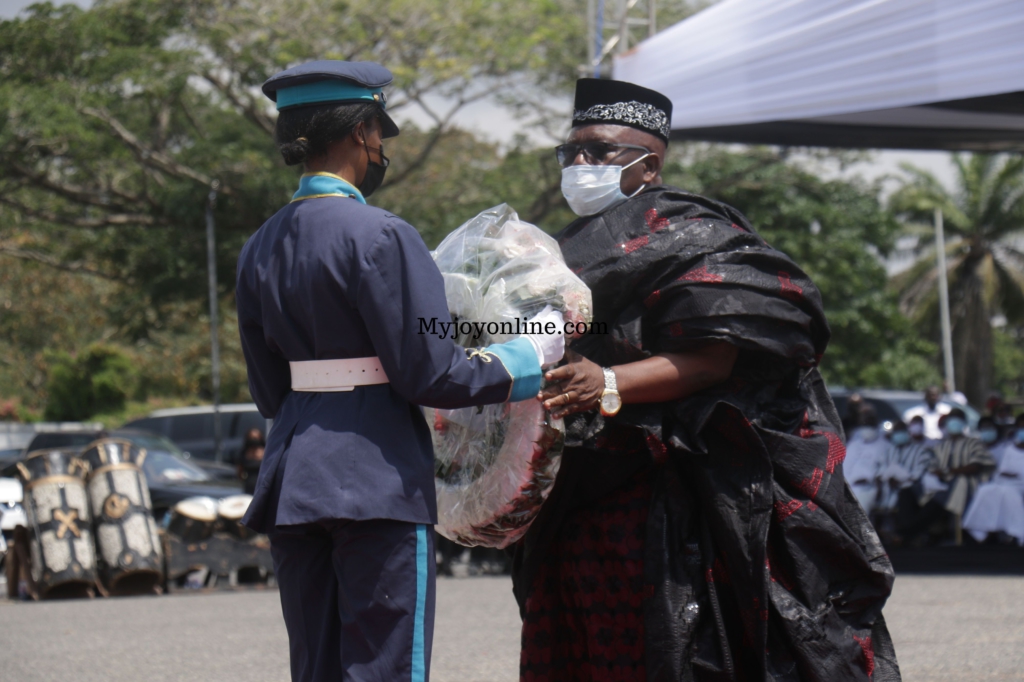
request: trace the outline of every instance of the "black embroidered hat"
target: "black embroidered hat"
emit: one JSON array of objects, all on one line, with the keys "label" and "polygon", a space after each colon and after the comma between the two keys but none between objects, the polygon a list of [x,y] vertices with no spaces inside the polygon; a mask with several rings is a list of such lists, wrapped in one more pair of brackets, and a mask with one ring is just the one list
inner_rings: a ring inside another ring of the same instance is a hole
[{"label": "black embroidered hat", "polygon": [[656,135],[668,143],[671,126],[672,102],[660,93],[629,82],[589,78],[577,80],[572,125],[609,124],[629,126]]}]

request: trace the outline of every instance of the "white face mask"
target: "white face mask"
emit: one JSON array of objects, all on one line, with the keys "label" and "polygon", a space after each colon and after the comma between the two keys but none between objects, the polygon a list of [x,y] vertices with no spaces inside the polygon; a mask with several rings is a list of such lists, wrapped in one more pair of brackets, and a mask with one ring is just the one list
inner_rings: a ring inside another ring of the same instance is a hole
[{"label": "white face mask", "polygon": [[[562,192],[573,212],[582,217],[593,215],[613,206],[629,198],[621,192],[621,177],[623,171],[650,155],[646,154],[625,166],[611,165],[576,165],[563,168],[561,186]],[[630,197],[633,196],[644,188],[644,184]]]}]

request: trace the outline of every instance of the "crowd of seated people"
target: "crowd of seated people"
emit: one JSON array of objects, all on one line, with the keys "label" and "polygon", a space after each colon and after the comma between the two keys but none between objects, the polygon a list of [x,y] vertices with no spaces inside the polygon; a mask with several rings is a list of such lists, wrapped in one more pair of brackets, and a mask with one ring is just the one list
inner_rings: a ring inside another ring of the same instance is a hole
[{"label": "crowd of seated people", "polygon": [[1024,412],[1014,420],[1006,409],[994,410],[992,416],[982,417],[972,429],[965,411],[956,405],[937,405],[934,395],[927,395],[922,406],[908,410],[887,434],[881,429],[873,406],[860,402],[847,416],[847,454],[843,470],[857,499],[869,514],[887,545],[920,547],[961,541],[963,531],[978,542],[1024,544]]}]

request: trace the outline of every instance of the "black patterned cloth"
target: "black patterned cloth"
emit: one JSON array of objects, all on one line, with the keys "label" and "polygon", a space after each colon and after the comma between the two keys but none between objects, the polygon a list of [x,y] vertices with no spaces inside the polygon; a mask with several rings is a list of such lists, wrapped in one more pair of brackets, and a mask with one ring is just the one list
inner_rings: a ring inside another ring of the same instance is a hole
[{"label": "black patterned cloth", "polygon": [[[514,588],[524,620],[521,679],[533,681],[578,679],[735,680],[893,681],[901,678],[882,612],[895,576],[876,534],[842,476],[844,451],[840,421],[817,369],[830,337],[819,293],[808,277],[785,255],[771,248],[734,208],[668,187],[655,187],[597,216],[576,220],[557,236],[567,262],[593,291],[595,322],[608,323],[608,335],[590,334],[572,343],[572,348],[602,366],[625,364],[662,352],[678,352],[725,340],[740,350],[731,380],[673,403],[627,404],[616,417],[606,420],[594,411],[567,418],[567,447],[555,487],[526,537],[515,547]],[[640,490],[647,498],[643,530],[643,588],[634,586],[630,609],[643,619],[643,652],[625,644],[600,656],[620,661],[626,651],[640,657],[633,677],[586,675],[568,663],[560,670],[550,662],[564,659],[553,639],[536,636],[541,616],[592,633],[587,614],[566,606],[578,598],[578,582],[553,580],[580,562],[580,550],[601,552],[603,571],[620,576],[628,566],[615,565],[615,538],[597,533],[588,549],[572,544],[572,533],[601,527],[604,505]]]}]

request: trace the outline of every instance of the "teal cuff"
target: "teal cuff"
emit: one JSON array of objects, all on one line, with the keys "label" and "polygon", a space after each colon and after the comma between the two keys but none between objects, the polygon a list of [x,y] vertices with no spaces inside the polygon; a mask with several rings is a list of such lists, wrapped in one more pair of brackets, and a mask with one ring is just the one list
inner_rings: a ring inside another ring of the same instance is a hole
[{"label": "teal cuff", "polygon": [[512,341],[487,347],[485,351],[494,354],[499,358],[513,378],[512,390],[508,402],[517,402],[536,396],[541,387],[542,371],[533,345],[526,337],[520,337]]}]

